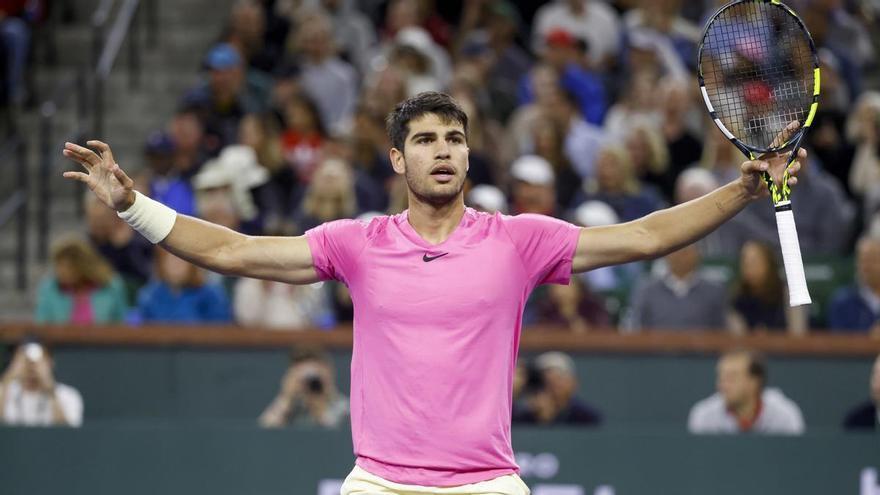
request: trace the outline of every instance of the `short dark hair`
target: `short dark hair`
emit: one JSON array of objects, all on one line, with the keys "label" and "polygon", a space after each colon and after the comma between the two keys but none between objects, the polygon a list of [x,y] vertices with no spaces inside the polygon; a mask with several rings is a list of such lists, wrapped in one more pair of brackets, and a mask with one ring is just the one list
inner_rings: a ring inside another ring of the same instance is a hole
[{"label": "short dark hair", "polygon": [[468,117],[458,103],[450,96],[444,93],[430,91],[420,93],[399,103],[386,119],[386,127],[392,146],[400,150],[404,150],[404,144],[409,132],[409,122],[426,114],[434,114],[440,117],[445,123],[454,122],[462,124],[466,136],[468,127]]}]

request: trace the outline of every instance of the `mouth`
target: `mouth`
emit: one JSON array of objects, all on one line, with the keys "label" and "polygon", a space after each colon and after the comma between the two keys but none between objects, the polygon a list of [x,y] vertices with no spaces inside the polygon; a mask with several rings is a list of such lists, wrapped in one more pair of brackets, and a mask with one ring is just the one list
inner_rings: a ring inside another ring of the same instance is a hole
[{"label": "mouth", "polygon": [[442,182],[446,182],[452,179],[455,175],[455,171],[453,167],[449,165],[437,165],[431,170],[430,175],[437,180]]}]

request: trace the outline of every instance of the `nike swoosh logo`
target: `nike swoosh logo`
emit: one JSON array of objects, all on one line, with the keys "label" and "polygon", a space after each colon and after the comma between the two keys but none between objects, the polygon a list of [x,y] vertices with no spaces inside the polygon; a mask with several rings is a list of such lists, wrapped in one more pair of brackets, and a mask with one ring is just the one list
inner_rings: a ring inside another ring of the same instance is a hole
[{"label": "nike swoosh logo", "polygon": [[424,254],[423,259],[424,262],[429,262],[449,254],[448,251],[447,253],[443,253],[436,256],[430,257],[429,257],[427,253]]}]

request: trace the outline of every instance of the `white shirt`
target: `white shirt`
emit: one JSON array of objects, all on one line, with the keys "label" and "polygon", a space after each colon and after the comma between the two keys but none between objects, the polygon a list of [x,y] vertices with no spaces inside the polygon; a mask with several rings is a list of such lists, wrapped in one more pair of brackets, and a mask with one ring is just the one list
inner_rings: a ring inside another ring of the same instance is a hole
[{"label": "white shirt", "polygon": [[[53,417],[51,401],[49,395],[45,393],[24,390],[19,380],[13,380],[8,387],[2,409],[3,415],[2,422],[9,425],[32,426],[53,426]],[[75,427],[81,426],[83,414],[83,401],[79,391],[65,384],[57,383],[55,387],[55,395],[62,411],[69,425]]]},{"label": "white shirt", "polygon": [[[760,414],[750,430],[755,433],[764,434],[799,435],[804,433],[805,427],[802,414],[797,404],[783,394],[778,388],[766,388],[761,395],[762,404]],[[736,417],[728,411],[723,398],[720,393],[716,393],[711,396],[698,402],[691,410],[688,421],[688,430],[694,434],[731,434],[740,433],[739,423]]]},{"label": "white shirt", "polygon": [[546,35],[556,29],[563,29],[576,37],[587,41],[590,58],[595,62],[600,61],[607,57],[616,55],[620,47],[621,29],[620,20],[616,12],[606,4],[594,1],[586,2],[584,15],[575,15],[570,9],[566,1],[558,1],[543,6],[538,10],[535,17],[532,44],[533,49],[538,53],[543,48]]}]

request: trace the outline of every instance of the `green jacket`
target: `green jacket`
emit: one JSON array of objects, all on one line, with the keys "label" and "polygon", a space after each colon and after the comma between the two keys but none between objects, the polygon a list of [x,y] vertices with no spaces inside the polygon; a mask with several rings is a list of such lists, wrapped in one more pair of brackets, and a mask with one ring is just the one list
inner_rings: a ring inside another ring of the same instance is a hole
[{"label": "green jacket", "polygon": [[[35,315],[35,322],[40,323],[69,323],[73,307],[73,297],[59,289],[55,276],[51,276],[44,279],[38,288]],[[119,276],[114,276],[110,283],[94,291],[91,296],[91,304],[95,323],[120,322],[124,320],[127,310],[127,302],[125,284]]]}]

